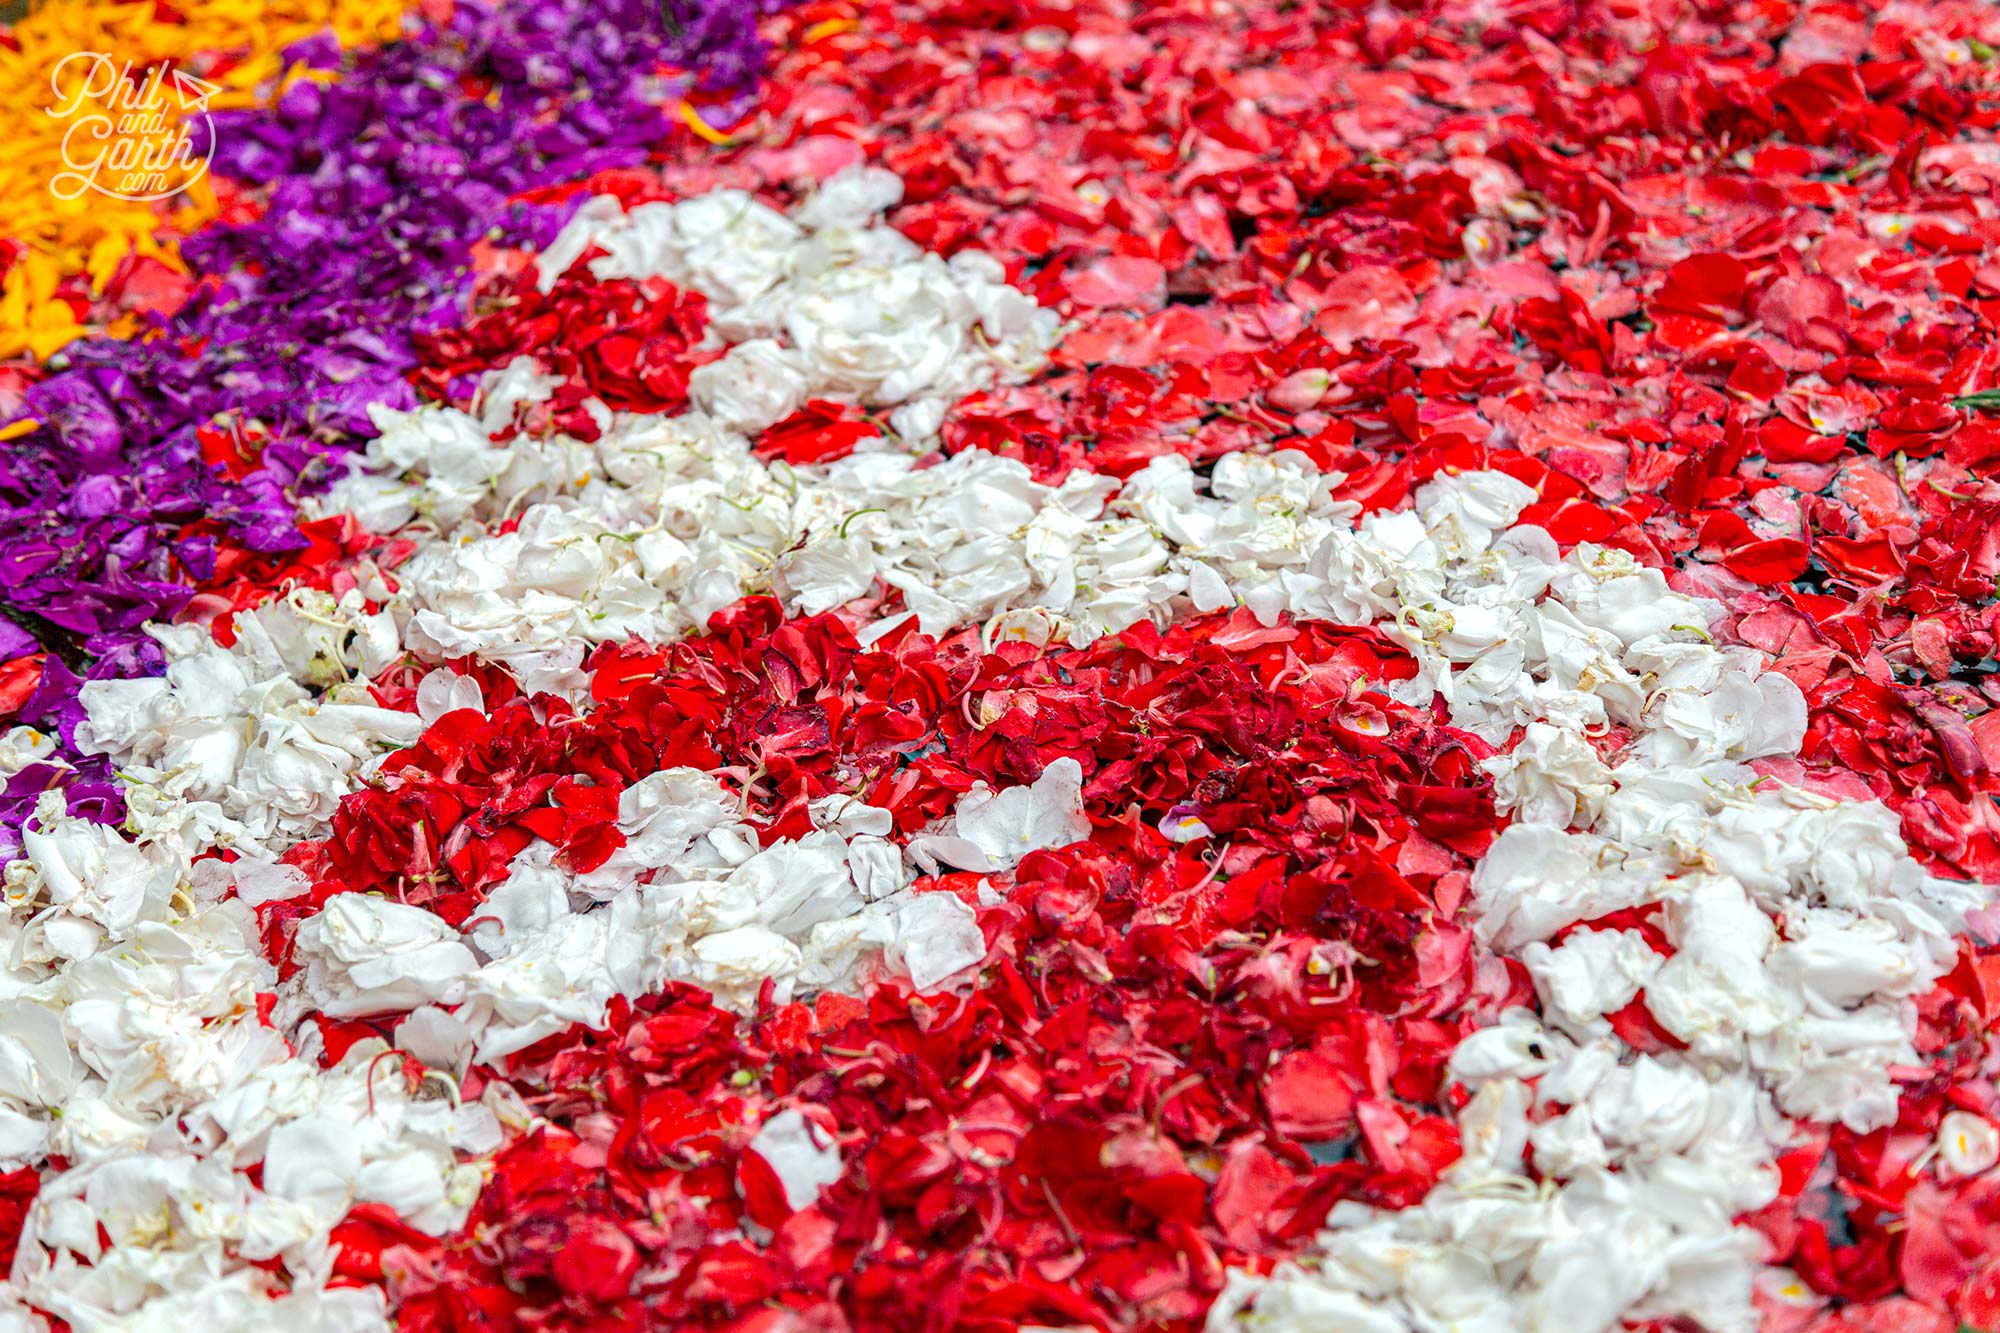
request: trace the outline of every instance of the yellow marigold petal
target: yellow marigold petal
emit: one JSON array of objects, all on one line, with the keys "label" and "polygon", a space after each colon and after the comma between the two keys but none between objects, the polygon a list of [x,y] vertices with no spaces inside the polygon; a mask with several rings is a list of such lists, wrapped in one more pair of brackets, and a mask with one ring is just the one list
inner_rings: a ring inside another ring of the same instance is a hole
[{"label": "yellow marigold petal", "polygon": [[727,145],[733,141],[732,136],[711,126],[689,102],[681,101],[679,108],[680,117],[697,135],[712,144],[720,146]]},{"label": "yellow marigold petal", "polygon": [[85,332],[84,327],[72,319],[71,323],[31,329],[25,339],[26,347],[38,361],[44,361]]},{"label": "yellow marigold petal", "polygon": [[803,43],[810,44],[824,38],[858,30],[860,25],[857,20],[846,18],[835,18],[822,21],[805,29],[802,35]]}]

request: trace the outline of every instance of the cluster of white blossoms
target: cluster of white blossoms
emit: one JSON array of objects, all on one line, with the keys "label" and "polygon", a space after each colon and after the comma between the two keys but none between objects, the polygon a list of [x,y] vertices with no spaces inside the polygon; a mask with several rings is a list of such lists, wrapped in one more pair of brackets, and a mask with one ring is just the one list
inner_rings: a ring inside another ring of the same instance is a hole
[{"label": "cluster of white blossoms", "polygon": [[[994,874],[1087,834],[1078,764],[1061,760],[1028,787],[967,793],[937,826],[897,839],[888,812],[838,797],[813,804],[809,835],[764,846],[716,775],[671,768],[621,793],[618,852],[585,875],[531,845],[463,928],[380,895],[340,894],[296,930],[297,974],[281,984],[258,948],[252,907],[309,891],[282,852],[327,832],[338,802],[446,712],[485,706],[476,682],[440,667],[421,681],[414,714],[378,707],[367,686],[393,662],[477,657],[587,706],[586,651],[604,641],[677,639],[747,593],[771,593],[796,614],[854,607],[871,642],[900,624],[1080,645],[1138,623],[1230,608],[1382,628],[1417,655],[1418,675],[1388,688],[1504,748],[1489,765],[1510,826],[1475,873],[1472,905],[1481,946],[1521,960],[1542,1001],[1463,1042],[1450,1071],[1473,1095],[1459,1122],[1466,1153],[1418,1208],[1337,1208],[1313,1258],[1263,1278],[1232,1274],[1212,1326],[1398,1333],[1596,1330],[1629,1318],[1685,1316],[1723,1333],[1749,1328],[1759,1243],[1732,1219],[1769,1201],[1793,1116],[1879,1127],[1894,1114],[1890,1067],[1912,1058],[1910,1002],[1946,969],[1972,893],[1921,873],[1879,805],[1826,802],[1760,777],[1752,761],[1797,755],[1806,715],[1797,689],[1707,634],[1720,611],[1616,551],[1558,546],[1516,519],[1533,494],[1498,473],[1439,477],[1403,512],[1360,517],[1304,454],[1231,455],[1202,470],[1162,457],[1123,481],[1078,470],[1058,486],[979,449],[937,459],[939,423],[965,393],[1030,376],[1056,340],[1055,321],[977,253],[939,260],[879,221],[901,186],[884,171],[840,175],[787,217],[734,190],[633,208],[591,200],[539,261],[544,284],[594,247],[599,277],[663,277],[708,297],[721,356],[692,376],[690,410],[670,418],[595,411],[599,440],[489,436],[553,386],[525,360],[488,375],[473,409],[374,410],[380,436],[320,506],[416,544],[390,575],[363,562],[346,597],[304,592],[238,620],[233,648],[192,627],[159,627],[165,677],[85,685],[81,744],[111,757],[128,789],[129,838],[44,804],[6,878],[0,1161],[70,1160],[43,1185],[0,1307],[0,1330],[39,1328],[24,1299],[91,1330],[296,1327],[346,1333],[387,1326],[378,1293],[328,1289],[331,1229],[355,1202],[381,1201],[424,1231],[448,1232],[477,1195],[480,1157],[527,1120],[496,1083],[481,1104],[460,1104],[456,1077],[675,980],[698,983],[732,1006],[853,985],[879,967],[931,988],[964,977],[986,954],[971,907],[909,886],[941,866]],[[815,397],[879,408],[893,433],[838,462],[794,467],[757,460],[751,437]],[[839,1153],[789,1110],[764,1125],[757,1143],[796,1202],[838,1175]],[[321,1072],[311,1014],[396,1018],[395,1047],[432,1071],[413,1085],[377,1041]],[[1640,995],[1684,1050],[1642,1055],[1621,1044],[1607,1018]],[[1665,944],[1584,923],[1650,906]],[[48,745],[23,731],[0,740],[0,768],[20,769]],[[271,1291],[270,1257],[294,1274],[289,1296]]]},{"label": "cluster of white blossoms", "polygon": [[[1052,320],[970,251],[945,264],[873,218],[900,195],[893,176],[857,169],[838,176],[788,218],[734,191],[624,211],[610,198],[590,201],[540,264],[545,281],[593,245],[609,251],[590,263],[602,277],[665,276],[711,297],[715,332],[745,339],[692,378],[693,408],[675,417],[604,413],[599,440],[518,438],[498,447],[487,436],[516,406],[551,389],[524,361],[489,376],[474,413],[443,406],[375,413],[380,432],[357,470],[320,503],[386,533],[417,524],[440,534],[395,572],[400,591],[389,604],[409,648],[429,656],[476,656],[505,664],[532,688],[575,692],[586,647],[627,638],[665,640],[699,629],[714,612],[750,593],[774,593],[794,613],[815,614],[890,587],[906,608],[870,628],[877,635],[912,617],[927,634],[996,621],[996,632],[1081,645],[1141,621],[1244,604],[1268,619],[1282,612],[1366,623],[1396,609],[1378,562],[1351,530],[1356,507],[1331,497],[1340,480],[1297,453],[1227,456],[1201,477],[1183,457],[1161,457],[1126,482],[1077,470],[1059,487],[1036,483],[1024,463],[974,449],[940,461],[932,450],[945,407],[972,389],[1023,379],[1041,364],[1057,332]],[[895,434],[838,462],[798,466],[757,460],[749,437],[811,397],[889,407]]]},{"label": "cluster of white blossoms", "polygon": [[[246,1329],[272,1326],[351,1333],[387,1325],[379,1290],[326,1288],[335,1256],[327,1235],[357,1203],[384,1204],[415,1229],[442,1236],[461,1225],[485,1178],[474,1159],[500,1148],[502,1120],[484,1103],[461,1104],[445,1079],[408,1088],[400,1063],[381,1040],[357,1043],[332,1071],[289,1057],[264,1064],[224,1093],[187,1111],[177,1132],[169,1125],[144,1147],[101,1156],[46,1181],[27,1219],[12,1279],[20,1297],[78,1327],[173,1331],[194,1327]],[[282,1258],[292,1280],[282,1288],[255,1261]],[[261,1187],[252,1185],[244,1169],[262,1165]]]},{"label": "cluster of white blossoms", "polygon": [[[1456,724],[1503,744],[1519,726],[1523,739],[1488,763],[1503,812],[1515,817],[1476,869],[1471,892],[1480,941],[1527,966],[1542,1012],[1514,1011],[1456,1048],[1449,1071],[1473,1096],[1458,1120],[1465,1152],[1421,1205],[1398,1213],[1339,1205],[1312,1258],[1263,1278],[1234,1273],[1209,1327],[1414,1333],[1584,1333],[1635,1319],[1686,1317],[1721,1333],[1753,1330],[1762,1238],[1731,1223],[1776,1197],[1775,1157],[1793,1140],[1792,1116],[1878,1129],[1896,1117],[1891,1066],[1915,1062],[1913,998],[1947,972],[1978,888],[1928,877],[1907,854],[1892,813],[1875,802],[1830,802],[1759,776],[1750,761],[1798,753],[1806,704],[1789,679],[1756,672],[1756,654],[1713,646],[1706,631],[1722,608],[1679,593],[1623,553],[1581,546],[1565,557],[1541,529],[1509,526],[1534,493],[1499,473],[1443,477],[1419,491],[1412,512],[1365,521],[1360,533],[1396,529],[1398,609],[1387,629],[1419,657],[1419,675],[1392,688],[1415,703],[1444,697]],[[1641,1055],[1618,1040],[1607,1017],[1643,993],[1646,1008],[1686,1049]],[[1657,952],[1639,931],[1577,927],[1621,909],[1651,907],[1671,953]]]},{"label": "cluster of white blossoms", "polygon": [[785,418],[814,397],[889,409],[896,434],[913,441],[932,439],[950,406],[999,377],[1024,378],[1040,367],[1056,335],[1057,318],[1006,281],[1002,265],[988,255],[968,249],[945,261],[879,220],[904,197],[901,179],[880,168],[855,167],[830,178],[788,217],[741,191],[721,189],[676,203],[649,203],[626,210],[612,197],[591,199],[537,260],[543,290],[593,247],[607,252],[588,264],[599,280],[662,278],[708,298],[712,334],[730,345],[723,357],[693,372],[689,389],[695,405],[725,430],[753,434]]},{"label": "cluster of white blossoms", "polygon": [[414,743],[423,723],[413,714],[380,707],[366,688],[367,679],[394,661],[402,649],[390,615],[366,612],[357,588],[339,599],[307,589],[236,618],[237,641],[225,649],[200,625],[152,626],[167,659],[165,676],[85,682],[79,693],[87,715],[76,736],[81,750],[109,756],[125,784],[132,822],[149,837],[172,835],[191,848],[224,847],[254,856],[278,853],[300,840],[323,835],[342,796],[385,749]]},{"label": "cluster of white blossoms", "polygon": [[[985,944],[970,908],[951,894],[909,892],[915,873],[891,835],[891,813],[841,796],[813,802],[814,833],[761,846],[736,797],[714,775],[678,767],[652,774],[621,792],[618,827],[628,840],[605,864],[581,876],[557,867],[549,844],[536,844],[519,854],[463,933],[428,911],[370,895],[340,894],[298,930],[295,955],[304,967],[292,992],[301,1012],[352,1018],[415,1011],[413,1036],[398,1043],[447,1069],[492,1062],[576,1023],[602,1024],[610,1000],[653,993],[669,980],[697,983],[730,1008],[752,1009],[767,979],[781,1004],[798,992],[854,989],[870,959],[928,989],[984,960]],[[999,855],[1061,845],[1075,837],[1038,837],[1023,848],[988,833],[975,817],[970,844]],[[1067,789],[1066,832],[1083,816],[1075,783]]]},{"label": "cluster of white blossoms", "polygon": [[[460,1105],[449,1085],[408,1087],[396,1062],[377,1065],[384,1043],[360,1043],[331,1071],[296,1055],[260,1014],[260,997],[278,989],[275,971],[259,952],[254,919],[244,900],[224,896],[229,874],[221,862],[189,863],[189,848],[176,837],[127,839],[111,828],[69,816],[52,792],[24,833],[24,856],[6,868],[6,999],[0,1002],[0,1168],[64,1157],[70,1168],[47,1178],[28,1216],[10,1285],[0,1292],[0,1329],[41,1327],[21,1301],[63,1317],[78,1329],[262,1328],[271,1317],[327,1333],[384,1326],[379,1292],[321,1292],[333,1262],[326,1236],[355,1203],[383,1202],[416,1227],[443,1235],[460,1224],[484,1176],[467,1158],[497,1149],[501,1125],[486,1106]],[[255,1261],[282,1257],[295,1280],[284,1290]],[[262,1165],[261,1188],[243,1170]]]},{"label": "cluster of white blossoms", "polygon": [[[743,440],[691,416],[622,421],[594,445],[598,456],[581,489],[528,507],[502,532],[471,522],[398,567],[399,595],[390,603],[413,647],[430,654],[477,656],[502,663],[541,689],[576,689],[581,655],[589,645],[632,637],[666,640],[696,630],[716,611],[750,593],[775,593],[791,612],[812,615],[869,595],[879,583],[900,593],[906,610],[871,627],[878,636],[910,617],[932,635],[998,620],[1002,631],[1080,645],[1145,620],[1245,604],[1270,617],[1284,611],[1363,621],[1390,608],[1374,594],[1373,561],[1352,539],[1353,505],[1330,498],[1339,476],[1320,474],[1303,454],[1230,455],[1203,479],[1179,456],[1159,459],[1127,481],[1076,471],[1059,487],[1037,483],[1022,463],[973,449],[927,467],[905,453],[869,452],[815,467],[764,466]],[[385,440],[405,429],[433,429],[428,410],[388,424]],[[475,512],[496,517],[511,508],[494,493]]]}]

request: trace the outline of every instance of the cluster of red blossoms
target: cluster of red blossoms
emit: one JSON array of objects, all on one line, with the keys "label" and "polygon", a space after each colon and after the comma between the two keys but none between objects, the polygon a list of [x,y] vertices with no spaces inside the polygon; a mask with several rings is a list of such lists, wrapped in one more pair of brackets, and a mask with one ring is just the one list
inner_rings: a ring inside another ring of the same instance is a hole
[{"label": "cluster of red blossoms", "polygon": [[[718,147],[692,130],[657,149],[655,167],[579,186],[636,201],[736,185],[783,205],[850,163],[890,167],[906,186],[889,222],[936,252],[983,249],[1067,325],[1047,371],[960,402],[943,424],[943,449],[1015,456],[1049,484],[1080,470],[1127,477],[1157,457],[1300,450],[1366,511],[1394,510],[1441,471],[1501,470],[1536,491],[1520,522],[1624,551],[1730,609],[1717,637],[1760,651],[1808,700],[1806,746],[1773,770],[1813,790],[1888,804],[1913,852],[1941,876],[2000,883],[2000,350],[2000,14],[1981,4],[1526,0],[1326,6],[918,3],[806,4],[769,23],[780,57],[758,111]],[[485,707],[447,712],[341,805],[330,834],[286,853],[312,891],[258,909],[266,954],[288,978],[299,926],[341,893],[378,893],[468,928],[520,852],[540,842],[581,875],[619,850],[618,796],[646,776],[681,765],[726,777],[765,846],[811,832],[810,802],[844,794],[889,812],[904,843],[977,787],[1018,788],[1065,759],[1081,767],[1089,838],[1029,855],[1008,874],[935,873],[915,885],[972,907],[988,951],[975,976],[931,994],[894,980],[734,1014],[680,983],[464,1076],[462,1098],[502,1084],[527,1112],[459,1233],[435,1238],[371,1203],[336,1230],[340,1281],[382,1286],[407,1331],[1197,1329],[1232,1268],[1264,1271],[1307,1252],[1335,1205],[1416,1206],[1461,1153],[1447,1061],[1464,1036],[1537,999],[1527,969],[1476,944],[1466,910],[1473,867],[1501,829],[1481,740],[1382,692],[1417,667],[1378,632],[1220,612],[1067,648],[895,629],[863,646],[851,611],[787,620],[774,600],[749,598],[683,643],[606,645],[589,658],[590,705],[526,691],[500,667],[465,660]],[[2000,1126],[2000,949],[1989,930],[1917,1007],[1916,1052],[1889,1128],[1801,1127],[1774,1203],[1744,1220],[1815,1297],[1765,1314],[1774,1330],[2000,1327],[2000,1175],[1937,1170],[1939,1126],[1954,1111]],[[544,294],[516,255],[496,264],[461,328],[425,336],[415,385],[433,400],[470,404],[476,376],[525,356],[562,385],[495,433],[599,438],[591,408],[675,413],[705,361],[703,297],[571,269]],[[347,591],[360,554],[390,571],[410,550],[324,519],[283,563],[225,546],[197,607],[227,642],[230,616],[287,583]],[[779,1109],[798,1111],[839,1149],[840,1176],[801,1206],[751,1142]],[[879,428],[853,408],[815,400],[757,441],[759,456],[804,465],[843,457]],[[1608,1018],[1632,1051],[1678,1048],[1638,998]],[[317,1019],[326,1063],[395,1022]],[[420,668],[379,678],[379,702],[414,710]],[[213,429],[201,441],[219,467],[255,446]],[[1650,912],[1589,923],[1638,931],[1670,953]],[[0,1236],[24,1188],[1,1178]]]},{"label": "cluster of red blossoms", "polygon": [[685,408],[689,373],[711,357],[693,352],[706,326],[706,301],[699,293],[682,293],[665,282],[596,281],[581,262],[543,293],[527,270],[493,276],[475,295],[466,322],[460,328],[417,335],[422,363],[411,380],[433,399],[467,402],[481,372],[505,368],[518,357],[528,357],[538,371],[561,381],[546,400],[516,408],[518,418],[495,436],[502,440],[524,430],[536,435],[558,431],[588,442],[600,437],[601,423],[582,405],[590,398],[618,412],[673,413]]},{"label": "cluster of red blossoms", "polygon": [[[462,921],[513,850],[544,837],[583,870],[609,855],[617,792],[645,774],[677,764],[758,777],[742,791],[767,840],[805,833],[809,799],[856,792],[912,832],[980,780],[1011,786],[1064,756],[1080,761],[1095,829],[1089,842],[1029,857],[979,918],[991,951],[970,992],[920,995],[901,985],[774,1006],[739,1021],[687,986],[617,1009],[607,1030],[554,1037],[512,1058],[505,1073],[543,1123],[504,1152],[463,1236],[440,1243],[367,1209],[338,1232],[350,1274],[389,1282],[406,1328],[477,1328],[1186,1326],[1198,1321],[1228,1265],[1294,1252],[1342,1197],[1399,1207],[1417,1201],[1458,1153],[1455,1127],[1440,1112],[1442,1063],[1462,1034],[1533,993],[1520,972],[1478,973],[1469,931],[1448,919],[1495,824],[1473,740],[1361,687],[1406,672],[1407,661],[1372,633],[1314,625],[1263,629],[1241,611],[1068,652],[899,633],[863,652],[835,617],[784,622],[769,601],[750,600],[674,649],[607,649],[593,665],[593,711],[527,696],[438,719],[384,787],[349,800],[331,838],[287,858],[323,877],[313,896],[265,909],[274,948],[325,893],[404,884],[407,898]],[[794,1210],[748,1142],[775,1105],[800,1106],[838,1134],[848,1171],[811,1206]],[[1207,856],[1158,833],[1163,815],[1194,803],[1214,834]],[[978,900],[979,875],[947,873],[915,886]],[[330,1059],[369,1028],[323,1021]]]}]

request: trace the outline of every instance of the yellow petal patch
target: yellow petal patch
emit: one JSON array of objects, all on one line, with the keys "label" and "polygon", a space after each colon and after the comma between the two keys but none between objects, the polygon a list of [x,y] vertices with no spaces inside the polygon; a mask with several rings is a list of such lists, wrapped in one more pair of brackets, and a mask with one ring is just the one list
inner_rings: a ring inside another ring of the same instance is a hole
[{"label": "yellow petal patch", "polygon": [[[89,294],[97,295],[127,255],[139,253],[181,271],[176,238],[211,219],[218,207],[205,179],[185,193],[160,202],[138,202],[87,192],[73,200],[57,199],[49,186],[64,166],[63,139],[75,120],[49,114],[58,99],[50,80],[61,60],[80,53],[99,53],[137,69],[169,63],[220,87],[207,105],[218,110],[254,104],[257,88],[284,73],[280,52],[292,42],[330,28],[345,47],[387,41],[400,30],[404,0],[177,0],[172,6],[126,0],[42,0],[11,28],[18,50],[0,49],[0,139],[9,149],[0,159],[0,196],[8,200],[7,239],[21,248],[0,280],[0,360],[28,353],[41,360],[88,330],[58,290],[80,277]],[[87,101],[76,116],[102,108]]]}]

